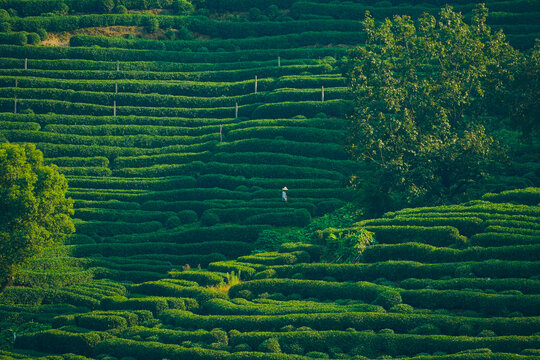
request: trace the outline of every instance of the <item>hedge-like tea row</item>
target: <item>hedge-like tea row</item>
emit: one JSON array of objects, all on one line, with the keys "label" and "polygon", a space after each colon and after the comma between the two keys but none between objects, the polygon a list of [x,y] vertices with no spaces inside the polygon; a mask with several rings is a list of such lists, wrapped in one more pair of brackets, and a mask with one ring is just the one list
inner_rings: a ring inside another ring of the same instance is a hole
[{"label": "hedge-like tea row", "polygon": [[306,262],[310,262],[310,256],[307,252],[303,251],[293,251],[291,252],[272,252],[262,253],[251,255],[242,256],[236,259],[238,260],[236,261],[251,264],[274,265],[288,265],[296,263]]},{"label": "hedge-like tea row", "polygon": [[478,217],[482,216],[482,213],[486,213],[484,216],[490,217],[495,215],[496,219],[499,215],[512,215],[513,217],[522,215],[536,217],[540,216],[540,210],[538,207],[519,204],[518,205],[506,203],[501,203],[501,204],[482,201],[471,202],[471,205],[449,205],[433,207],[425,207],[411,208],[393,212],[389,212],[384,215],[385,218],[390,217],[394,217],[404,215],[412,217],[416,217],[416,214],[435,213],[478,213]]},{"label": "hedge-like tea row", "polygon": [[400,333],[407,333],[422,325],[431,324],[437,327],[443,334],[452,335],[465,335],[463,326],[476,334],[482,330],[491,330],[500,336],[509,335],[516,335],[529,336],[537,332],[540,327],[540,321],[539,317],[519,318],[477,318],[428,314],[406,314],[375,312],[350,312],[331,314],[289,314],[285,316],[275,315],[258,315],[254,316],[236,315],[196,315],[188,311],[172,310],[165,310],[159,317],[164,323],[191,329],[207,329],[220,328],[226,330],[253,331],[278,331],[283,327],[289,325],[296,327],[306,326],[319,331],[323,330],[368,329],[376,330],[391,329]]},{"label": "hedge-like tea row", "polygon": [[141,338],[148,339],[146,338],[156,337],[160,343],[173,344],[178,344],[185,341],[189,341],[210,344],[216,342],[228,343],[228,339],[227,334],[222,331],[217,330],[209,331],[202,330],[192,331],[184,331],[165,329],[141,327],[135,326],[136,327],[131,327],[123,331],[121,335],[124,338]]},{"label": "hedge-like tea row", "polygon": [[422,289],[424,290],[401,290],[400,293],[404,302],[416,307],[435,309],[464,309],[484,312],[490,315],[500,316],[515,312],[528,316],[538,316],[540,307],[540,295],[503,295],[482,293],[471,291],[445,290],[444,291],[438,290]]},{"label": "hedge-like tea row", "polygon": [[188,298],[168,297],[164,297],[150,296],[152,297],[134,298],[128,299],[124,297],[106,297],[101,300],[101,305],[103,309],[108,310],[150,310],[155,316],[162,312],[169,309],[187,310],[192,311],[198,309],[198,304],[194,299]]},{"label": "hedge-like tea row", "polygon": [[[149,282],[131,286],[131,290],[133,293],[144,294],[155,296],[181,297],[194,298],[200,305],[209,300],[215,298],[225,297],[225,295],[219,292],[206,288],[198,286],[196,282],[192,282],[184,281],[185,285],[183,285],[164,280]],[[177,282],[183,280],[176,280]]]},{"label": "hedge-like tea row", "polygon": [[[254,38],[230,39],[214,39],[206,41],[203,44],[197,40],[160,41],[154,40],[129,39],[89,36],[87,35],[75,35],[70,38],[70,47],[91,47],[96,45],[102,48],[119,48],[170,51],[185,51],[185,49],[201,52],[216,51],[220,52],[259,49],[269,48],[272,49],[291,49],[317,45],[322,46],[333,44],[341,44],[352,45],[357,44],[365,39],[364,33],[360,32],[320,31],[308,31],[310,32],[295,33],[284,35],[263,36]],[[201,45],[204,45],[204,49],[201,49]]]},{"label": "hedge-like tea row", "polygon": [[228,141],[232,141],[253,138],[273,139],[277,137],[280,137],[286,140],[302,142],[334,143],[342,144],[345,136],[343,132],[339,131],[324,129],[289,127],[284,126],[258,127],[234,130],[227,132],[226,137]]},{"label": "hedge-like tea row", "polygon": [[16,345],[19,348],[37,350],[52,353],[73,353],[91,356],[94,348],[105,336],[97,332],[81,333],[72,333],[55,329],[35,333],[18,335]]},{"label": "hedge-like tea row", "polygon": [[430,288],[440,290],[451,289],[455,290],[470,289],[491,289],[499,292],[504,291],[516,290],[528,294],[540,294],[540,281],[520,278],[496,279],[474,278],[456,278],[448,280],[441,280],[421,279],[411,278],[400,282],[399,286],[405,289],[419,289]]},{"label": "hedge-like tea row", "polygon": [[292,141],[273,139],[275,140],[265,139],[245,139],[232,142],[220,143],[217,147],[217,151],[234,153],[243,152],[258,152],[279,153],[309,157],[323,157],[335,160],[343,160],[347,159],[347,155],[341,145],[335,144],[326,144],[323,146],[317,143],[301,143]]},{"label": "hedge-like tea row", "polygon": [[242,315],[246,316],[263,315],[283,315],[299,313],[336,313],[359,312],[385,312],[383,307],[376,305],[362,304],[340,305],[332,303],[321,303],[310,301],[288,301],[260,300],[253,302],[243,299],[228,300],[215,298],[206,302],[201,310],[202,313],[216,315]]},{"label": "hedge-like tea row", "polygon": [[155,221],[141,222],[137,223],[116,221],[111,222],[109,221],[88,221],[84,222],[75,222],[76,231],[85,234],[93,234],[109,236],[119,234],[124,234],[143,233],[154,232],[162,228],[164,226],[159,222]]},{"label": "hedge-like tea row", "polygon": [[303,227],[308,225],[312,221],[311,214],[305,209],[301,209],[291,212],[271,212],[255,215],[250,216],[245,219],[243,223],[251,225],[252,224],[266,224],[276,226],[294,226]]},{"label": "hedge-like tea row", "polygon": [[398,261],[394,260],[369,264],[298,264],[291,266],[280,266],[272,267],[277,277],[290,277],[297,273],[307,279],[322,279],[327,276],[333,277],[338,281],[349,281],[372,280],[380,278],[397,281],[409,278],[430,279],[439,279],[443,277],[459,277],[471,274],[476,277],[486,277],[503,279],[510,278],[526,278],[534,276],[540,273],[540,264],[536,259],[532,261],[512,261],[490,260],[479,262],[462,261],[451,263],[443,263],[433,264],[408,261]]},{"label": "hedge-like tea row", "polygon": [[477,246],[490,247],[506,246],[519,245],[523,245],[540,244],[540,234],[528,235],[518,234],[514,234],[491,232],[487,232],[485,233],[477,234],[471,237],[470,240],[471,245]]},{"label": "hedge-like tea row", "polygon": [[458,229],[461,234],[468,236],[481,232],[484,228],[483,219],[472,217],[452,217],[448,216],[440,217],[434,217],[430,216],[426,217],[419,216],[418,218],[411,215],[407,215],[405,216],[399,216],[392,218],[375,219],[362,221],[359,224],[363,226],[374,225],[374,226],[381,225],[391,225],[428,226],[451,226]]},{"label": "hedge-like tea row", "polygon": [[[389,334],[376,334],[367,332],[339,331],[299,331],[295,332],[254,332],[231,335],[231,345],[246,344],[253,348],[258,348],[263,341],[270,338],[276,338],[283,350],[300,348],[307,352],[313,351],[324,352],[335,352],[336,348],[345,353],[352,353],[373,358],[381,354],[393,356],[405,355],[414,356],[420,353],[429,353],[442,352],[455,354],[456,352],[474,349],[488,348],[495,352],[514,353],[519,353],[524,349],[537,347],[540,341],[535,338],[515,336],[482,338],[478,337],[462,337],[419,335]],[[459,355],[452,359],[462,359]]]},{"label": "hedge-like tea row", "polygon": [[462,244],[465,240],[464,236],[460,236],[459,232],[455,227],[449,226],[434,226],[430,227],[418,226],[388,225],[375,225],[367,224],[364,228],[371,232],[375,233],[375,238],[378,243],[385,244],[391,244],[407,242],[417,242],[440,247],[455,244]]},{"label": "hedge-like tea row", "polygon": [[169,136],[147,135],[104,136],[89,136],[69,134],[59,134],[47,132],[38,132],[22,130],[7,130],[2,132],[10,141],[17,142],[44,142],[61,144],[80,145],[100,145],[124,147],[156,147],[179,144],[200,144],[211,140],[215,140],[219,138],[219,134],[211,134],[200,136]]},{"label": "hedge-like tea row", "polygon": [[89,244],[79,245],[72,248],[72,255],[79,257],[87,257],[95,254],[99,254],[111,256],[128,256],[144,254],[169,254],[202,255],[217,252],[222,254],[230,258],[235,258],[250,252],[253,246],[245,242],[231,241],[210,241],[206,242],[186,244],[158,243],[160,242],[127,244],[120,243],[116,244]]},{"label": "hedge-like tea row", "polygon": [[[193,52],[150,50],[119,49],[71,47],[25,47],[10,45],[0,45],[0,51],[4,57],[38,59],[84,59],[98,61],[165,61],[177,63],[208,63],[276,60],[279,55],[282,59],[321,58],[327,56],[338,58],[345,55],[347,50],[339,47],[321,48],[277,49],[267,49],[247,50],[240,52],[216,52],[212,53],[204,52]],[[321,71],[325,67],[320,65]]]},{"label": "hedge-like tea row", "polygon": [[45,163],[50,164],[54,164],[60,167],[103,167],[105,168],[109,166],[109,160],[105,157],[59,157],[55,158],[50,158],[44,159]]},{"label": "hedge-like tea row", "polygon": [[[162,81],[184,81],[207,82],[230,82],[253,81],[255,76],[259,76],[263,78],[303,74],[313,75],[326,74],[329,69],[324,65],[290,65],[286,66],[269,66],[250,69],[212,70],[196,72],[168,72],[134,71],[102,71],[96,70],[92,71],[76,70],[53,70],[27,69],[0,69],[0,75],[12,77],[32,77],[74,80],[78,79],[87,80],[109,80],[109,85],[114,86],[114,81],[119,80]],[[14,85],[14,80],[10,84]]]},{"label": "hedge-like tea row", "polygon": [[230,297],[242,297],[240,292],[243,290],[248,290],[255,295],[267,292],[267,293],[298,294],[305,298],[311,297],[321,299],[360,299],[369,302],[374,301],[381,292],[387,289],[386,287],[365,282],[351,283],[325,282],[327,281],[307,280],[283,279],[264,279],[262,280],[255,280],[246,282],[233,286],[229,291]]},{"label": "hedge-like tea row", "polygon": [[155,179],[143,178],[126,178],[110,177],[106,178],[98,177],[76,177],[70,176],[68,178],[70,186],[76,188],[104,189],[145,190],[152,190],[156,191],[161,190],[169,190],[183,188],[193,188],[197,186],[197,181],[194,177],[188,176],[183,176],[167,177]]},{"label": "hedge-like tea row", "polygon": [[538,259],[540,255],[540,244],[516,246],[484,247],[473,247],[462,250],[447,248],[439,248],[424,244],[412,243],[394,244],[369,246],[364,252],[363,255],[365,262],[376,262],[392,260],[409,260],[429,263],[448,262],[471,261],[479,261],[491,259],[526,261],[534,261]]},{"label": "hedge-like tea row", "polygon": [[482,199],[488,201],[496,203],[505,203],[509,202],[513,203],[529,205],[538,205],[540,202],[540,188],[528,188],[524,189],[520,189],[505,191],[497,194],[489,193],[482,196]]},{"label": "hedge-like tea row", "polygon": [[145,134],[149,135],[168,136],[200,136],[209,134],[219,132],[219,126],[211,126],[196,128],[167,127],[146,125],[141,126],[137,125],[73,125],[55,124],[45,125],[44,131],[59,133],[83,135],[108,136],[116,136]]},{"label": "hedge-like tea row", "polygon": [[[276,59],[271,60],[257,61],[247,61],[212,63],[203,62],[201,63],[184,63],[160,61],[161,62],[147,61],[132,61],[122,63],[121,71],[129,71],[140,72],[144,71],[153,72],[198,72],[223,70],[255,69],[264,68],[276,65]],[[106,71],[116,71],[117,67],[116,61],[101,61],[74,59],[48,59],[30,58],[27,63],[30,69],[53,70],[78,70],[93,71],[97,70]],[[14,58],[4,57],[0,60],[0,69],[20,69],[24,68],[24,59],[17,57]],[[282,67],[298,65],[314,65],[321,64],[321,61],[317,59],[297,58],[299,59],[281,59],[281,63]],[[199,83],[200,87],[205,85]]]},{"label": "hedge-like tea row", "polygon": [[116,210],[89,208],[80,208],[76,210],[77,218],[88,221],[94,220],[101,221],[140,223],[147,221],[158,221],[163,224],[167,221],[169,217],[177,215],[173,212],[157,211],[125,210],[114,209]]}]

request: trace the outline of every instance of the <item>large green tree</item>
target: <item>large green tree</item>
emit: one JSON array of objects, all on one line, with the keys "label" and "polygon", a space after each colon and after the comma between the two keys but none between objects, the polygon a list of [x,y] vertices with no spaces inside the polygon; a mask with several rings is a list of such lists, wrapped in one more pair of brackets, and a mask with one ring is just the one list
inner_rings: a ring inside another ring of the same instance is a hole
[{"label": "large green tree", "polygon": [[45,247],[61,243],[65,235],[72,233],[75,230],[70,216],[73,214],[73,203],[70,198],[66,198],[67,182],[64,176],[59,173],[55,165],[47,166],[43,165],[43,155],[33,144],[19,145],[5,143],[0,146],[0,292],[11,282],[16,271],[29,259],[38,254]]},{"label": "large green tree", "polygon": [[368,12],[363,23],[367,37],[366,44],[352,50],[343,65],[344,74],[348,79],[355,103],[354,113],[348,121],[348,150],[353,157],[364,164],[364,172],[353,179],[353,184],[362,190],[364,203],[374,213],[401,206],[440,203],[463,191],[465,184],[477,181],[490,172],[505,156],[492,135],[492,129],[497,127],[496,119],[490,111],[490,100],[511,75],[511,71],[520,58],[520,54],[507,43],[502,32],[493,33],[486,23],[487,9],[480,4],[475,10],[469,24],[465,23],[462,15],[453,11],[451,7],[442,8],[438,17],[426,14],[416,21],[407,16],[396,16],[377,25]]}]

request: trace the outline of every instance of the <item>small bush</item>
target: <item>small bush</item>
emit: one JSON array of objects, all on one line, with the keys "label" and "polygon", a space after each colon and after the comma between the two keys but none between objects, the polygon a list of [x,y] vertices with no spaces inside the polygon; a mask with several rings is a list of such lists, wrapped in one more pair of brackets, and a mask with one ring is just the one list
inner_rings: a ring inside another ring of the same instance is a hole
[{"label": "small bush", "polygon": [[191,210],[185,210],[178,212],[177,216],[182,224],[190,224],[196,222],[198,219],[197,213],[195,211]]},{"label": "small bush", "polygon": [[220,219],[218,215],[211,211],[205,211],[201,217],[201,224],[204,226],[213,226],[219,223]]},{"label": "small bush", "polygon": [[43,28],[39,28],[36,32],[39,36],[41,41],[47,40],[48,39],[48,35],[47,31]]},{"label": "small bush", "polygon": [[415,310],[414,309],[411,305],[405,304],[399,304],[390,308],[389,312],[404,313],[411,313]]},{"label": "small bush", "polygon": [[388,290],[380,293],[377,297],[375,301],[375,303],[382,306],[386,309],[389,309],[397,305],[402,303],[402,299],[400,293],[396,291]]},{"label": "small bush", "polygon": [[497,336],[495,332],[491,330],[485,329],[481,331],[477,334],[477,337],[495,337]]},{"label": "small bush", "polygon": [[182,225],[182,223],[178,216],[172,216],[168,218],[166,222],[166,227],[169,229],[175,228],[181,225]]},{"label": "small bush", "polygon": [[188,15],[194,12],[195,9],[193,5],[190,1],[184,0],[176,0],[174,4],[174,11],[179,15]]},{"label": "small bush", "polygon": [[123,5],[117,5],[115,8],[115,13],[118,14],[127,14],[128,12],[127,8]]},{"label": "small bush", "polygon": [[146,28],[147,32],[151,33],[155,33],[159,28],[159,22],[158,18],[154,17],[151,17],[150,19],[149,17],[146,26]]},{"label": "small bush", "polygon": [[[7,22],[1,22],[0,25],[0,32],[10,32],[11,30],[11,24]],[[3,10],[2,8],[1,10]]]},{"label": "small bush", "polygon": [[434,325],[430,324],[426,324],[419,326],[410,331],[411,334],[424,335],[436,335],[440,334],[440,329]]},{"label": "small bush", "polygon": [[259,351],[269,353],[281,353],[281,349],[278,340],[275,338],[269,338],[261,343],[258,348]]},{"label": "small bush", "polygon": [[113,10],[114,6],[114,0],[98,0],[98,5],[97,3],[99,10],[100,10],[106,13],[110,13]]}]

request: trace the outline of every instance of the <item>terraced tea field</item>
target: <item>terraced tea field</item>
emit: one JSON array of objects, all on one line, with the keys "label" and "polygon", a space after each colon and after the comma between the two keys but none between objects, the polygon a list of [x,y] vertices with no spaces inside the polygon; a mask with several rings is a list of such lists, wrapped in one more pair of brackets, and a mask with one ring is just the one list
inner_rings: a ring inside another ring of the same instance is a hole
[{"label": "terraced tea field", "polygon": [[[393,1],[370,2],[209,0],[191,16],[175,16],[170,9],[171,1],[123,1],[129,14],[104,14],[101,1],[61,1],[7,0],[0,3],[11,15],[0,19],[0,141],[35,143],[50,164],[56,164],[69,182],[69,196],[74,199],[76,232],[63,247],[32,261],[0,297],[1,344],[0,359],[25,359],[58,354],[63,359],[223,359],[404,358],[426,353],[414,359],[530,359],[539,358],[539,210],[538,188],[485,196],[483,201],[444,207],[407,209],[340,229],[305,232],[306,244],[283,245],[277,252],[252,254],[262,231],[274,229],[281,233],[307,226],[315,219],[340,208],[354,197],[348,181],[360,166],[345,153],[345,117],[353,105],[339,66],[348,49],[364,41],[361,20],[368,9],[378,21],[397,13],[416,16],[424,12],[438,12],[440,1],[404,4]],[[492,28],[502,28],[516,48],[529,49],[540,32],[539,2],[535,0],[487,1]],[[320,263],[320,257],[330,240],[350,236],[360,225],[376,235],[355,264]],[[497,190],[539,185],[538,158],[516,164]],[[22,45],[20,34],[45,31],[52,40],[62,35],[69,38],[69,46]],[[87,35],[114,27],[151,33],[144,39]],[[457,1],[454,7],[471,17],[472,1]],[[281,188],[288,187],[288,202],[281,201]],[[153,33],[149,29],[155,19],[159,27]],[[71,11],[59,16],[64,3]]]}]

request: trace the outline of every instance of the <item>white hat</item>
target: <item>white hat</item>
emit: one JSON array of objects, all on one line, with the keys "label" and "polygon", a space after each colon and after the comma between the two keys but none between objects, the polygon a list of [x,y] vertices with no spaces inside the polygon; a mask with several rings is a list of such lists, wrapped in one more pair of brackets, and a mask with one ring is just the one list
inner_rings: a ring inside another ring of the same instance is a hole
[{"label": "white hat", "polygon": [[281,190],[286,191],[288,191],[288,189],[289,188],[285,187]]}]

